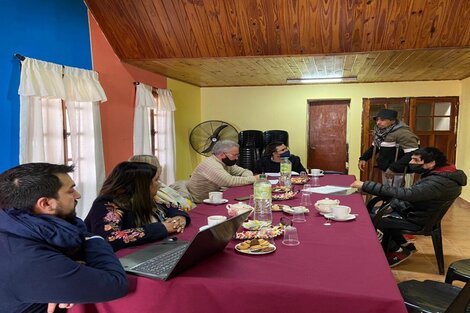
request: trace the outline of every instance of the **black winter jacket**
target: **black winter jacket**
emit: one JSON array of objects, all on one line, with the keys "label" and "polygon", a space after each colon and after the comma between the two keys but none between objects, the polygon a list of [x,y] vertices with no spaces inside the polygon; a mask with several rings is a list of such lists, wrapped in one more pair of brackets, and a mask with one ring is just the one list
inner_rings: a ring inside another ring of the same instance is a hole
[{"label": "black winter jacket", "polygon": [[423,175],[414,185],[408,188],[385,186],[379,183],[371,181],[364,182],[362,189],[365,192],[375,195],[390,198],[395,198],[399,200],[409,202],[409,209],[404,212],[400,212],[403,217],[407,220],[418,225],[423,226],[430,215],[447,201],[456,199],[460,195],[462,187],[466,185],[467,181],[467,177],[463,171],[455,169],[454,165],[449,165],[435,170]]},{"label": "black winter jacket", "polygon": [[[272,161],[270,156],[264,156],[256,162],[255,167],[253,171],[255,174],[266,173],[276,173],[280,172],[280,163]],[[306,171],[304,167],[301,163],[301,161],[299,157],[294,155],[289,156],[289,160],[292,164],[292,171],[299,173],[303,171]]]}]

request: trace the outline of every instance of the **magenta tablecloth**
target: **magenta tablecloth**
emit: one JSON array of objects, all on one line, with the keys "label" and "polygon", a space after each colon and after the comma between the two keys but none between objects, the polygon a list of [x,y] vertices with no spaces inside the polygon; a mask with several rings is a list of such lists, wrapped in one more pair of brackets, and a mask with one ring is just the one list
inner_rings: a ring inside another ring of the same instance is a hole
[{"label": "magenta tablecloth", "polygon": [[[75,306],[72,312],[102,313],[157,312],[219,312],[229,313],[254,312],[284,313],[289,312],[368,312],[395,313],[406,312],[404,304],[378,241],[360,194],[356,193],[348,196],[329,196],[352,208],[352,212],[358,214],[356,220],[345,222],[332,222],[332,226],[323,226],[324,218],[311,207],[305,223],[296,223],[301,245],[293,247],[284,246],[279,237],[275,241],[278,250],[271,254],[256,256],[240,254],[234,251],[234,245],[240,241],[233,240],[224,251],[199,264],[167,282],[129,275],[130,291],[126,297],[107,303]],[[201,204],[191,212],[192,223],[179,238],[190,239],[206,221],[208,215],[228,213],[224,205],[214,206]],[[354,176],[338,175],[326,175],[319,180],[322,185],[348,186],[354,180]],[[233,198],[252,194],[252,185],[228,189],[223,195],[231,203],[238,202]],[[299,205],[300,196],[282,203],[292,205]],[[290,216],[281,212],[273,212],[273,218],[276,223],[281,216]],[[313,203],[326,195],[312,194]],[[136,250],[126,249],[117,254],[121,256]]]}]

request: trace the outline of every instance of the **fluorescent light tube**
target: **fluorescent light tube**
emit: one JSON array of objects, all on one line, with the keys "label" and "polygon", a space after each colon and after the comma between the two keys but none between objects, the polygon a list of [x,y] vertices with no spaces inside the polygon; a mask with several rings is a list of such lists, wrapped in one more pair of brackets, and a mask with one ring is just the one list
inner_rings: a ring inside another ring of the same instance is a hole
[{"label": "fluorescent light tube", "polygon": [[331,83],[350,82],[357,81],[357,77],[326,77],[322,78],[311,78],[291,79],[287,79],[287,83],[290,84],[304,84],[325,83]]}]

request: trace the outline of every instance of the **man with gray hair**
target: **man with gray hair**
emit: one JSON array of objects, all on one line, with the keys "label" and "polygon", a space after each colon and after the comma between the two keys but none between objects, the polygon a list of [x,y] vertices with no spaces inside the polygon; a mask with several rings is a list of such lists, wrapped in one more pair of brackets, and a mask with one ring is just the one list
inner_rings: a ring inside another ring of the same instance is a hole
[{"label": "man with gray hair", "polygon": [[195,202],[199,203],[208,198],[209,191],[210,192],[223,190],[221,188],[251,184],[258,180],[259,176],[254,176],[251,171],[235,165],[239,155],[239,145],[233,141],[227,140],[216,142],[212,150],[212,155],[199,164],[193,172],[189,181],[187,184],[187,188]]}]

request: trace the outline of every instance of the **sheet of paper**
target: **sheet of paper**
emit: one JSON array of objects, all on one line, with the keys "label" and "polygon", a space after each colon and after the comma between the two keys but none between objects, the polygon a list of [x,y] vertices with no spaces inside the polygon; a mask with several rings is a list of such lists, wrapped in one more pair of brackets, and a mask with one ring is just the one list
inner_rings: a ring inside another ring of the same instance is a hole
[{"label": "sheet of paper", "polygon": [[[277,173],[265,173],[266,176],[275,177],[280,177],[280,173],[279,172]],[[300,174],[294,171],[292,171],[291,174],[291,175],[295,176]]]},{"label": "sheet of paper", "polygon": [[351,188],[350,187],[334,186],[330,185],[326,185],[326,186],[317,187],[313,187],[301,190],[303,191],[315,193],[325,194],[329,194],[344,191],[345,191]]},{"label": "sheet of paper", "polygon": [[280,177],[280,173],[265,173],[266,176],[273,177]]}]

